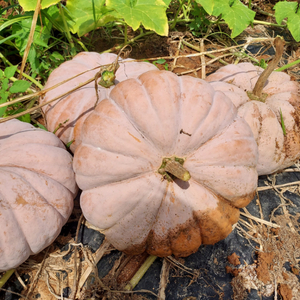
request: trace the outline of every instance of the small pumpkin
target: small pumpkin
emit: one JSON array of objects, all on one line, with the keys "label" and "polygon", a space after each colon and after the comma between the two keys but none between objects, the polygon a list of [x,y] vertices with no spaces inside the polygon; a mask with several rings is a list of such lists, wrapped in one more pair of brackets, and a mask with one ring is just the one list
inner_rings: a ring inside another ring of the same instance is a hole
[{"label": "small pumpkin", "polygon": [[[81,127],[85,119],[94,108],[97,98],[94,80],[88,84],[73,92],[43,107],[43,110],[47,124],[47,129],[52,132],[56,131],[55,134],[66,144],[73,141],[70,148],[73,153],[80,142],[80,135]],[[117,57],[116,54],[107,53],[101,54],[94,52],[81,52],[75,56],[72,60],[63,63],[51,73],[45,86],[45,90],[65,80],[83,72],[94,68],[99,67],[81,75],[47,92],[44,97],[40,97],[40,104],[44,104],[50,100],[55,98],[72,89],[92,78],[96,75],[102,66],[114,63]],[[116,72],[115,84],[128,78],[134,78],[147,71],[157,69],[153,64],[145,62],[135,62],[128,59],[123,60],[119,59],[119,67]],[[110,94],[109,93],[113,86],[106,88],[98,84],[98,88],[99,102]]]},{"label": "small pumpkin", "polygon": [[[244,118],[250,126],[253,132],[256,141],[258,145],[259,157],[257,166],[258,174],[263,175],[270,174],[292,165],[300,156],[300,87],[298,82],[292,81],[289,75],[283,72],[272,72],[265,82],[262,85],[257,97],[254,92],[256,87],[260,85],[258,81],[264,70],[261,68],[250,63],[241,63],[236,65],[229,65],[222,67],[205,79],[211,83],[215,90],[221,91],[229,97],[238,109],[238,114]],[[281,56],[280,52],[277,59],[275,56],[272,69],[276,65]],[[280,38],[276,40],[280,43]]]},{"label": "small pumpkin", "polygon": [[53,134],[42,129],[38,129],[31,125],[14,119],[0,124],[0,252],[0,272],[16,267],[25,261],[30,255],[38,253],[53,242],[60,232],[70,215],[73,207],[73,200],[78,190],[72,166],[72,156],[66,151],[62,142]]},{"label": "small pumpkin", "polygon": [[257,184],[257,147],[250,128],[242,118],[237,116],[237,110],[229,99],[223,93],[216,91],[204,80],[191,77],[179,77],[168,71],[150,71],[141,75],[136,79],[128,79],[118,84],[111,92],[108,98],[101,101],[95,109],[86,119],[82,127],[82,142],[75,151],[73,164],[77,182],[82,191],[80,202],[83,213],[87,220],[102,231],[110,243],[120,250],[128,254],[138,254],[144,252],[163,257],[173,254],[177,256],[187,256],[196,251],[201,244],[213,244],[227,236],[232,231],[232,225],[239,219],[239,208],[248,204],[254,195]]}]

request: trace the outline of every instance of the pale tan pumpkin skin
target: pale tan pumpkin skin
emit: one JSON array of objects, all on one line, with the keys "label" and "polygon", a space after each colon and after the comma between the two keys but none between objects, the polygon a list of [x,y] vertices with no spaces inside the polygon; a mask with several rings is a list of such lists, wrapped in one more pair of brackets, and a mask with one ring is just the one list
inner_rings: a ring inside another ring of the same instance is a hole
[{"label": "pale tan pumpkin skin", "polygon": [[[272,72],[262,92],[268,95],[264,103],[250,98],[247,93],[252,91],[259,76],[264,69],[254,66],[250,63],[241,63],[237,65],[228,65],[219,69],[214,73],[208,76],[206,80],[210,82],[214,89],[221,91],[229,97],[238,109],[238,114],[244,118],[251,127],[259,149],[259,156],[257,168],[259,176],[273,173],[292,165],[300,156],[300,97],[299,93],[300,87],[296,81],[291,81],[290,76],[282,72]],[[286,131],[285,136],[281,124],[280,109],[281,110]]]},{"label": "pale tan pumpkin skin", "polygon": [[[53,133],[58,127],[59,129],[54,133],[66,144],[74,140],[70,147],[71,151],[74,152],[76,148],[80,143],[80,133],[83,122],[93,109],[97,99],[95,88],[95,83],[94,81],[66,96],[43,107],[47,124],[47,129]],[[100,54],[95,52],[81,52],[75,56],[72,60],[65,62],[52,72],[44,88],[46,89],[64,81],[65,80],[83,72],[94,68],[99,67],[95,70],[90,71],[77,77],[46,93],[46,95],[40,98],[40,104],[45,103],[76,87],[80,84],[94,77],[99,70],[101,66],[113,63],[116,59],[117,55],[109,53]],[[157,69],[153,64],[145,62],[130,62],[130,59],[120,60],[119,67],[116,73],[116,84],[128,78],[134,78],[147,71]],[[110,91],[114,87],[106,88],[98,85],[99,101],[107,97]],[[62,124],[61,128],[58,124]]]},{"label": "pale tan pumpkin skin", "polygon": [[73,207],[73,200],[78,190],[72,166],[72,156],[66,151],[62,142],[53,134],[44,130],[38,129],[31,125],[17,120],[12,120],[0,124],[0,246],[0,272],[16,267],[22,263],[31,255],[39,252],[52,243],[69,217]]},{"label": "pale tan pumpkin skin", "polygon": [[[84,122],[82,129],[82,142],[75,151],[73,165],[79,187],[83,190],[80,202],[83,213],[89,222],[102,230],[108,240],[118,249],[128,254],[137,254],[146,250],[151,254],[163,257],[173,254],[177,256],[187,256],[197,251],[201,244],[212,244],[226,237],[232,231],[232,225],[239,219],[239,208],[248,204],[254,195],[257,184],[257,147],[250,128],[244,120],[237,116],[237,110],[230,100],[220,92],[215,92],[209,84],[202,80],[190,77],[178,77],[171,72],[157,71],[150,71],[134,79],[129,79],[118,84],[111,92],[109,97],[101,102]],[[183,165],[190,173],[192,178],[187,182],[177,180],[168,183],[158,172],[163,158],[172,156],[186,159]],[[188,134],[180,133],[181,129]]]}]

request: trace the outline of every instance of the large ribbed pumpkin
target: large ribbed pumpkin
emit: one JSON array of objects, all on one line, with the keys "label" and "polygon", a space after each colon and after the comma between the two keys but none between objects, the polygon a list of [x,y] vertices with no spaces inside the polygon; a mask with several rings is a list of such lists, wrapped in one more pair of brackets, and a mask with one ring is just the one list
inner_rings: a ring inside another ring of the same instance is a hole
[{"label": "large ribbed pumpkin", "polygon": [[83,190],[80,201],[83,213],[87,220],[102,231],[108,240],[118,249],[128,254],[137,254],[144,251],[161,257],[173,254],[177,256],[187,256],[196,251],[201,244],[214,244],[228,235],[239,218],[239,208],[248,204],[254,196],[257,183],[256,163],[257,159],[257,147],[249,125],[237,113],[235,106],[223,93],[216,91],[205,81],[187,76],[182,78],[168,71],[150,71],[134,79],[129,79],[118,84],[111,92],[109,97],[100,103],[84,122],[81,135],[82,142],[75,151],[73,165],[79,187]]},{"label": "large ribbed pumpkin", "polygon": [[73,207],[73,200],[77,192],[77,187],[72,166],[72,156],[66,151],[62,142],[53,134],[44,130],[38,129],[31,125],[17,120],[12,120],[0,124],[0,246],[0,272],[16,267],[25,261],[30,255],[38,253],[53,242],[60,232],[70,215]]},{"label": "large ribbed pumpkin", "polygon": [[[73,92],[43,107],[48,130],[52,132],[56,130],[55,134],[66,144],[73,141],[70,148],[73,153],[80,142],[80,133],[82,124],[86,118],[94,108],[97,100],[94,80],[88,84]],[[97,69],[84,73],[52,90],[46,93],[46,95],[40,98],[40,103],[43,104],[75,88],[79,85],[94,77],[101,67],[115,62],[117,55],[109,53],[100,54],[95,52],[83,52],[76,55],[73,59],[62,64],[50,74],[44,89],[51,87],[85,71],[98,67]],[[153,64],[145,62],[135,62],[128,59],[123,60],[119,59],[119,67],[116,72],[115,84],[128,78],[134,78],[147,71],[157,69]],[[113,87],[106,88],[98,84],[99,101],[105,98]]]},{"label": "large ribbed pumpkin", "polygon": [[257,168],[259,175],[269,174],[285,168],[293,164],[300,156],[300,106],[299,83],[291,80],[290,76],[283,72],[272,72],[262,90],[263,98],[259,100],[251,96],[251,94],[260,75],[263,71],[263,69],[250,63],[241,63],[237,65],[228,65],[221,68],[214,73],[208,76],[206,80],[210,82],[214,89],[224,92],[233,102],[238,109],[238,114],[244,118],[250,126],[252,130],[259,149],[259,158]]}]

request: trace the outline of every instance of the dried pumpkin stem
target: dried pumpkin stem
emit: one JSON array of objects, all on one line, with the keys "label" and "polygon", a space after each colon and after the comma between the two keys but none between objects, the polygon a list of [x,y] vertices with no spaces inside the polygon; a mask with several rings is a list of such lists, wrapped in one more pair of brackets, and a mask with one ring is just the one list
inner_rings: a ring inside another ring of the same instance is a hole
[{"label": "dried pumpkin stem", "polygon": [[15,269],[11,269],[11,270],[6,271],[2,277],[1,276],[0,283],[0,288],[2,288],[12,275],[14,273]]},{"label": "dried pumpkin stem", "polygon": [[262,73],[258,79],[253,90],[253,95],[259,98],[260,98],[264,95],[262,95],[262,91],[268,78],[273,71],[274,71],[278,64],[283,54],[284,48],[284,40],[280,37],[279,36],[275,38],[274,43],[275,49],[276,51],[274,59],[269,63],[267,67]]},{"label": "dried pumpkin stem", "polygon": [[189,172],[178,162],[174,160],[168,160],[166,163],[165,168],[164,166],[165,171],[184,181],[188,181],[191,177]]},{"label": "dried pumpkin stem", "polygon": [[184,181],[188,181],[191,177],[190,173],[183,167],[184,159],[176,157],[171,157],[169,158],[164,158],[162,162],[162,164],[158,171],[160,174],[164,176],[164,178],[171,182],[173,181],[173,180],[169,174],[173,175],[175,177]]}]

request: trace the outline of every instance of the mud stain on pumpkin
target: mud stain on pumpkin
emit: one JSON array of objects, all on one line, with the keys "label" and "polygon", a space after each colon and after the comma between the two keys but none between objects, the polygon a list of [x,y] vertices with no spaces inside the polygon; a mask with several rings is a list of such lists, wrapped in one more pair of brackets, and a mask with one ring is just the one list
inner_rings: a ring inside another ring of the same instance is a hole
[{"label": "mud stain on pumpkin", "polygon": [[16,202],[19,206],[20,205],[24,206],[29,204],[22,196],[18,195],[16,198]]},{"label": "mud stain on pumpkin", "polygon": [[147,242],[147,252],[160,257],[164,257],[168,256],[172,254],[177,257],[185,257],[190,255],[196,252],[202,243],[200,229],[195,219],[188,219],[184,224],[179,224],[175,227],[168,231],[168,233],[164,235],[160,235],[152,230],[149,234]]}]

